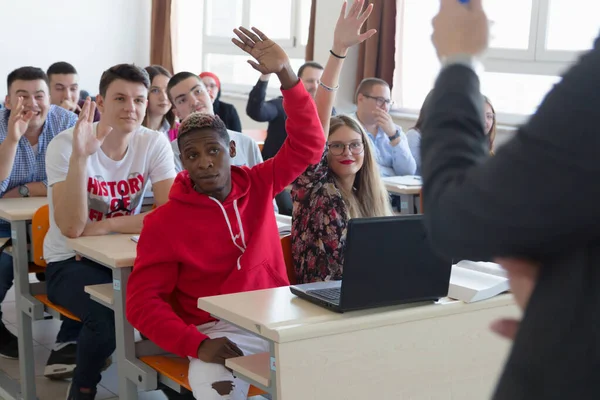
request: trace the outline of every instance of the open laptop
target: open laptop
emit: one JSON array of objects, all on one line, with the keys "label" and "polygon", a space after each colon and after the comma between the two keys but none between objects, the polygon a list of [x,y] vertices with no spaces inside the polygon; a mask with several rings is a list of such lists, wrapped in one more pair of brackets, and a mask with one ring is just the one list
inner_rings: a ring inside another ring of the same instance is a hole
[{"label": "open laptop", "polygon": [[341,312],[422,301],[435,301],[447,295],[448,291],[452,262],[439,257],[431,248],[422,221],[422,215],[402,216],[353,219],[349,220],[344,258],[343,281],[334,281],[295,285],[290,287],[292,293],[304,299],[337,312]]}]

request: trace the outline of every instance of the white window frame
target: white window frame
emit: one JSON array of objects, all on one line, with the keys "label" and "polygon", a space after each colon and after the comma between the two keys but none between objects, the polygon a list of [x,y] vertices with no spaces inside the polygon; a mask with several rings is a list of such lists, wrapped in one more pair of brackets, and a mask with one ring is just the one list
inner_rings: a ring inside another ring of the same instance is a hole
[{"label": "white window frame", "polygon": [[[208,34],[209,4],[207,0],[204,5],[203,37],[202,56],[202,69],[207,70],[206,60],[208,54],[234,55],[241,55],[246,54],[231,43],[231,39],[226,37],[213,36]],[[301,41],[302,29],[301,25],[302,1],[308,0],[291,0],[292,4],[292,14],[290,26],[290,40],[284,40],[278,39],[277,42],[286,52],[290,59],[305,59],[306,47]],[[226,85],[228,93],[248,95],[254,84],[236,84],[224,81]],[[246,27],[250,26],[250,12],[252,0],[241,0],[243,9],[242,18],[242,26]],[[272,88],[267,88],[267,96],[274,97],[280,95],[280,91]]]},{"label": "white window frame", "polygon": [[[490,48],[482,61],[486,72],[556,76],[562,75],[585,51],[567,51],[547,50],[547,44],[551,0],[532,0],[532,7],[528,49]],[[530,115],[498,113],[497,119],[500,124],[509,125],[517,125],[526,121]],[[405,118],[410,115],[416,120],[419,110],[400,107],[393,110],[394,114]]]},{"label": "white window frame", "polygon": [[522,73],[540,75],[559,75],[585,51],[560,51],[547,49],[547,41],[549,26],[550,4],[552,0],[533,0],[532,5],[529,44],[528,50],[490,48],[484,61],[487,72]]}]

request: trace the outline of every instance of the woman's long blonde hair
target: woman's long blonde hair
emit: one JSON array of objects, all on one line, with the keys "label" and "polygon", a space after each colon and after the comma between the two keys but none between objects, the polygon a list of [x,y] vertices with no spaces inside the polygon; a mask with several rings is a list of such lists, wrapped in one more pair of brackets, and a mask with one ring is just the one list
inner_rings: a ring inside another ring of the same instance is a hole
[{"label": "woman's long blonde hair", "polygon": [[490,155],[494,155],[494,143],[496,135],[497,129],[497,125],[495,109],[490,100],[487,96],[484,96],[484,100],[487,105],[489,105],[494,115],[494,120],[489,132],[485,132],[488,137],[489,143],[489,149]]},{"label": "woman's long blonde hair", "polygon": [[364,150],[363,165],[357,173],[355,178],[352,192],[348,193],[339,182],[337,176],[330,170],[334,177],[338,188],[347,207],[350,218],[368,217],[389,216],[393,215],[390,202],[390,197],[381,179],[379,169],[369,140],[360,124],[352,118],[344,115],[340,115],[331,118],[329,132],[329,136],[342,126],[346,126],[361,135],[361,139],[364,145]]}]

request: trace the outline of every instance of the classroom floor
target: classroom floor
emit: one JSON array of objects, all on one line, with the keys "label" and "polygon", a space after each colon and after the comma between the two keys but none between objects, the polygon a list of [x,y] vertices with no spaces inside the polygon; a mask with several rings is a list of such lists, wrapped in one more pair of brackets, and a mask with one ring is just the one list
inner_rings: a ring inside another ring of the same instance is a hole
[{"label": "classroom floor", "polygon": [[[36,374],[36,387],[39,400],[61,400],[66,398],[66,393],[69,381],[51,381],[43,376],[43,371],[61,323],[54,319],[50,320],[36,321],[33,325],[34,351]],[[118,381],[116,364],[114,362],[102,375],[102,380],[95,400],[118,399]],[[17,335],[14,287],[8,294],[2,305],[3,320],[8,329]],[[19,379],[19,368],[18,361],[5,359],[0,357],[0,369],[14,379]],[[166,396],[160,391],[140,392],[139,400],[165,400]]]}]

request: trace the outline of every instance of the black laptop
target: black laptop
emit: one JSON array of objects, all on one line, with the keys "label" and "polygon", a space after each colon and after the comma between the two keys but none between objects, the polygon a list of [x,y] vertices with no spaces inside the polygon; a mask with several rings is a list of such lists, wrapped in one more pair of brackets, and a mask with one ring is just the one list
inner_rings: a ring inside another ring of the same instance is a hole
[{"label": "black laptop", "polygon": [[342,312],[423,301],[435,301],[447,295],[448,291],[452,262],[439,257],[431,248],[422,221],[422,215],[402,216],[353,219],[349,220],[344,258],[343,280],[296,285],[290,287],[292,293],[304,299],[337,312]]}]

